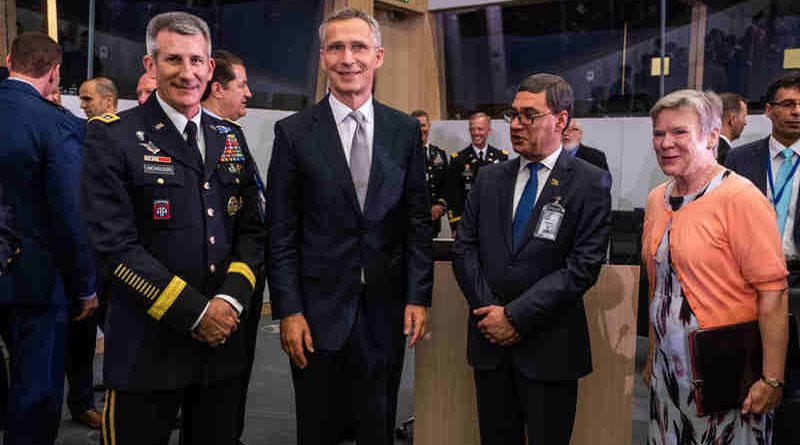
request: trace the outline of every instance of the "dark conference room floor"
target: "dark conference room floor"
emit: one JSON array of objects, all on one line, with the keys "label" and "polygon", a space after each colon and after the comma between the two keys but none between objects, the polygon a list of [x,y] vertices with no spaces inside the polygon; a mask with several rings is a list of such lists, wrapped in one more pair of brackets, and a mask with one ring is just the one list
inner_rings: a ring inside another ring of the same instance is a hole
[{"label": "dark conference room floor", "polygon": [[[295,420],[293,394],[288,362],[280,348],[278,333],[278,324],[270,319],[268,315],[264,315],[261,321],[255,362],[248,400],[246,425],[243,440],[246,445],[295,445]],[[91,445],[100,443],[100,434],[72,421],[65,406],[63,413],[60,432],[56,445]],[[636,380],[633,420],[633,445],[644,445],[647,433],[647,392],[638,376]],[[413,371],[413,350],[406,353],[405,368],[400,390],[398,408],[398,420],[404,420],[412,413]],[[645,338],[639,338],[637,344],[637,373],[643,364],[647,343]],[[98,380],[102,364],[102,353],[95,360],[95,375]],[[170,445],[178,444],[177,431],[173,433]],[[102,409],[102,394],[97,393],[97,407]],[[410,441],[395,439],[395,445],[408,445]]]}]

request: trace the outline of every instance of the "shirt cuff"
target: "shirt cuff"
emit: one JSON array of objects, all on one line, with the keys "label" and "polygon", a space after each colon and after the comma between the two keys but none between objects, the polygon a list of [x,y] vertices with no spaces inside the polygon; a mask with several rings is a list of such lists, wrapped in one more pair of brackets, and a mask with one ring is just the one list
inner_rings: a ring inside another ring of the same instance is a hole
[{"label": "shirt cuff", "polygon": [[237,312],[237,315],[241,315],[242,312],[244,308],[243,307],[236,299],[228,295],[224,294],[218,294],[213,297],[216,298],[220,298],[231,304]]},{"label": "shirt cuff", "polygon": [[190,329],[190,331],[191,331],[195,330],[200,323],[202,319],[206,313],[208,309],[209,303],[206,303],[206,304],[203,310],[200,315],[193,324]]},{"label": "shirt cuff", "polygon": [[90,294],[92,295],[81,296],[80,295],[79,300],[90,300],[97,297],[97,294],[95,293]]}]

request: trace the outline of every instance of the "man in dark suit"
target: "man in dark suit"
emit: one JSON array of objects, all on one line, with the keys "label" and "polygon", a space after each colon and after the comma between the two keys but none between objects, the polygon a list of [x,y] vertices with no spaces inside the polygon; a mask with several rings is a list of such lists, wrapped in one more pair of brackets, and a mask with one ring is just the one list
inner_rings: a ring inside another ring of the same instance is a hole
[{"label": "man in dark suit", "polygon": [[419,121],[425,160],[426,181],[429,189],[431,206],[432,233],[434,238],[437,237],[441,229],[441,218],[445,214],[447,207],[447,202],[444,196],[444,191],[446,175],[448,164],[448,156],[444,150],[433,144],[429,143],[428,139],[430,131],[430,119],[428,113],[423,110],[415,110],[410,114]]},{"label": "man in dark suit", "polygon": [[404,354],[403,347],[408,334],[410,348],[423,336],[432,287],[432,249],[430,204],[425,182],[424,160],[418,121],[412,117],[374,101],[371,94],[375,70],[382,65],[384,56],[377,20],[362,11],[348,8],[332,13],[321,26],[320,65],[328,77],[331,93],[315,106],[278,122],[268,177],[269,227],[270,231],[268,275],[274,318],[279,319],[282,347],[291,360],[297,412],[298,444],[331,444],[341,436],[340,414],[350,415],[338,396],[341,392],[352,394],[357,423],[357,442],[371,445],[392,444],[398,389]]},{"label": "man in dark suit", "polygon": [[465,201],[477,177],[478,171],[483,166],[508,160],[508,151],[498,149],[488,143],[488,137],[491,131],[491,123],[490,118],[486,113],[478,112],[469,117],[469,130],[471,141],[471,145],[458,152],[453,154],[447,171],[446,182],[446,195],[449,206],[448,217],[452,232],[455,233],[458,224],[463,214]]},{"label": "man in dark suit", "polygon": [[4,202],[14,213],[23,252],[12,271],[0,279],[0,331],[10,352],[10,387],[4,444],[52,444],[57,436],[63,393],[65,342],[70,304],[80,320],[89,315],[97,306],[94,284],[94,275],[83,222],[79,210],[79,194],[76,185],[79,181],[81,160],[81,133],[68,112],[44,98],[58,87],[62,49],[45,34],[22,34],[14,41],[7,61],[11,76],[0,84],[0,129],[4,142],[0,150],[0,176],[4,190]]},{"label": "man in dark suit", "polygon": [[527,434],[529,444],[565,445],[569,443],[575,414],[578,379],[592,371],[588,330],[582,296],[596,281],[605,252],[610,229],[611,179],[609,173],[563,151],[561,143],[562,132],[569,122],[573,101],[572,89],[561,77],[548,74],[535,74],[522,81],[506,119],[511,124],[511,141],[519,159],[483,169],[468,199],[454,247],[454,271],[471,309],[468,332],[468,359],[474,369],[481,440],[482,445],[522,445]]},{"label": "man in dark suit", "polygon": [[88,122],[82,204],[101,274],[108,283],[109,302],[105,328],[104,378],[107,388],[102,435],[104,444],[167,444],[179,408],[182,412],[182,439],[185,444],[233,444],[237,438],[237,420],[242,374],[246,362],[244,339],[237,327],[249,306],[256,281],[254,272],[263,262],[265,231],[259,207],[260,198],[253,161],[239,127],[205,114],[199,103],[214,68],[208,26],[201,18],[182,12],[155,15],[147,25],[145,68],[157,81],[158,87],[145,104],[116,115],[103,115]]},{"label": "man in dark suit", "polygon": [[732,147],[732,142],[740,137],[746,125],[746,121],[748,109],[746,99],[741,95],[734,93],[726,92],[719,95],[722,101],[723,106],[721,127],[719,141],[717,147],[717,161],[721,164],[725,164],[726,158],[728,153]]},{"label": "man in dark suit", "polygon": [[800,182],[800,173],[796,167],[800,154],[800,75],[792,74],[781,78],[772,83],[768,88],[765,114],[772,121],[772,133],[767,137],[733,149],[729,152],[725,163],[728,168],[749,179],[769,198],[775,207],[782,239],[783,252],[788,261],[789,271],[789,286],[794,287],[800,286],[800,220],[795,212],[800,204],[800,194],[797,189]]},{"label": "man in dark suit", "polygon": [[[789,272],[788,285],[792,288],[800,288],[800,219],[797,210],[800,205],[800,174],[797,167],[800,162],[800,74],[795,73],[784,76],[773,82],[767,89],[765,114],[772,121],[772,132],[768,137],[730,150],[725,161],[727,167],[752,181],[767,197],[775,208],[784,254]],[[794,432],[794,416],[788,412],[789,404],[776,409],[775,424],[775,445],[798,443],[798,433]],[[790,312],[797,314],[800,310],[800,301],[789,299]]]},{"label": "man in dark suit", "polygon": [[609,171],[606,156],[603,151],[589,146],[582,143],[582,139],[583,133],[582,128],[577,120],[571,119],[568,127],[564,132],[562,140],[565,151],[573,156],[584,160],[604,170]]}]

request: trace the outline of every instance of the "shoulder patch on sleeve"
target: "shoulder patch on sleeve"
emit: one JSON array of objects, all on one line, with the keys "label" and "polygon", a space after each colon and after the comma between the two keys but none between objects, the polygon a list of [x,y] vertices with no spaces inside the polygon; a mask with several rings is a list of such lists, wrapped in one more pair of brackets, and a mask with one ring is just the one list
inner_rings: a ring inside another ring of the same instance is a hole
[{"label": "shoulder patch on sleeve", "polygon": [[242,127],[242,126],[239,122],[226,118],[222,119],[222,120],[235,126],[241,129]]},{"label": "shoulder patch on sleeve", "polygon": [[92,117],[88,122],[99,121],[108,124],[115,121],[120,120],[120,118],[118,115],[111,113],[106,113],[99,116]]}]

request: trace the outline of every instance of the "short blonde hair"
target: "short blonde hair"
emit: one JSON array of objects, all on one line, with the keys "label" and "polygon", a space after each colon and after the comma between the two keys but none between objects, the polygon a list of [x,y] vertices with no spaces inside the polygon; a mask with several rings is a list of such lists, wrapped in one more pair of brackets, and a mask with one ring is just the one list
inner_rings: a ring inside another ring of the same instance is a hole
[{"label": "short blonde hair", "polygon": [[722,105],[722,101],[716,93],[709,91],[705,92],[689,89],[675,91],[659,99],[650,111],[651,120],[655,120],[659,113],[666,109],[672,109],[684,107],[692,110],[697,114],[702,135],[709,135],[714,129],[719,130],[721,127]]}]

